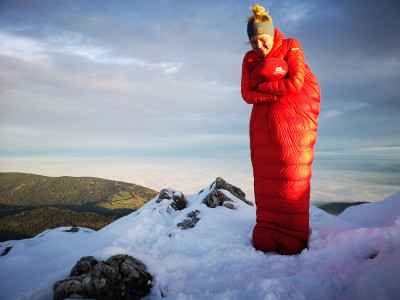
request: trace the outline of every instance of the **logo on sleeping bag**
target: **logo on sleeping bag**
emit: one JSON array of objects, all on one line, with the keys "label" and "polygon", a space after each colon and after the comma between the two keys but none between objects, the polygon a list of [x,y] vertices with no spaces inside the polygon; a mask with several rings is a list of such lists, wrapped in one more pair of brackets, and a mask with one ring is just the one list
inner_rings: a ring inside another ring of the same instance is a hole
[{"label": "logo on sleeping bag", "polygon": [[274,75],[285,74],[286,74],[285,70],[281,67],[276,67],[275,71],[273,73]]}]

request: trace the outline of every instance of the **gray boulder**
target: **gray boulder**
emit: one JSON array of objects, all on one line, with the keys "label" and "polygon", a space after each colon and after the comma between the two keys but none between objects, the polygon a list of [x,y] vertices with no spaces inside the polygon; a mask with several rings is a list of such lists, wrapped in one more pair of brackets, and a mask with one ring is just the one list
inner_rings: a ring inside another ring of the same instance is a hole
[{"label": "gray boulder", "polygon": [[198,219],[198,215],[200,212],[198,209],[187,214],[187,218],[181,222],[177,224],[177,227],[181,228],[182,230],[186,230],[192,228],[194,228],[197,223],[200,219],[199,217]]},{"label": "gray boulder", "polygon": [[204,203],[209,207],[214,208],[218,206],[222,206],[226,207],[230,209],[234,209],[235,207],[232,199],[225,195],[221,190],[225,190],[229,192],[234,196],[249,205],[254,207],[254,204],[246,199],[246,194],[239,188],[227,182],[222,178],[218,177],[213,183],[210,188],[214,189],[205,197]]},{"label": "gray boulder", "polygon": [[232,195],[245,202],[249,204],[247,200],[246,199],[246,194],[239,188],[231,184],[230,184],[223,179],[219,177],[217,177],[215,183],[215,189],[223,189],[229,191]]},{"label": "gray boulder", "polygon": [[[205,203],[208,207],[213,208],[224,205],[227,202],[233,202],[232,200],[221,191],[217,190],[212,190],[207,196],[205,200]],[[231,208],[233,207],[229,207],[227,208]]]},{"label": "gray boulder", "polygon": [[67,298],[82,299],[88,299],[88,298],[101,300],[112,299],[120,300],[127,299],[140,299],[146,296],[150,293],[152,278],[150,274],[146,272],[146,266],[138,260],[128,255],[121,255],[113,256],[105,262],[97,261],[93,256],[82,257],[72,269],[70,277],[64,280],[58,281],[53,285],[54,299],[59,300]]},{"label": "gray boulder", "polygon": [[175,210],[182,210],[186,208],[188,204],[188,203],[183,194],[182,193],[170,188],[167,188],[160,191],[157,202],[158,203],[162,202],[164,200],[168,200],[172,199],[171,207]]}]

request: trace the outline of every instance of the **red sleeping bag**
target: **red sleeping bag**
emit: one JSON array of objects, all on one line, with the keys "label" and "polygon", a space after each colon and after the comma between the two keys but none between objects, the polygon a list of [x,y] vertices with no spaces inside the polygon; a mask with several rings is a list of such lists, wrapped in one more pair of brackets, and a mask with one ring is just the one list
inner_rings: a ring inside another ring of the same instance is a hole
[{"label": "red sleeping bag", "polygon": [[250,83],[252,88],[256,88],[258,84],[264,81],[269,81],[278,80],[283,78],[287,75],[288,71],[288,66],[286,61],[280,59],[268,57],[253,66],[254,68],[251,73]]},{"label": "red sleeping bag", "polygon": [[[243,61],[241,86],[243,99],[253,107],[250,123],[250,141],[251,157],[253,168],[255,197],[257,208],[257,222],[253,232],[253,244],[256,249],[266,252],[272,251],[282,254],[297,254],[307,247],[309,231],[309,214],[311,167],[314,155],[313,147],[316,141],[320,98],[320,90],[317,80],[305,63],[301,47],[298,41],[294,39],[285,39],[278,29],[275,29],[275,38],[273,47],[270,53],[265,57],[253,50],[246,54]],[[283,71],[278,77],[274,77],[274,72],[281,67]],[[284,69],[286,62],[288,70],[284,76]]]}]

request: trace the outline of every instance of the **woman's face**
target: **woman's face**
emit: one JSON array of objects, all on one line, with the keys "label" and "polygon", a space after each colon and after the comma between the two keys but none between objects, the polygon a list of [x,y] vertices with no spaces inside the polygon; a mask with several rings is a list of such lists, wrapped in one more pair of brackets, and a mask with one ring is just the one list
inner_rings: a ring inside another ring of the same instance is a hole
[{"label": "woman's face", "polygon": [[250,43],[253,49],[254,50],[265,56],[270,52],[274,43],[274,38],[272,35],[266,34],[261,34],[257,35],[253,35],[250,39]]}]

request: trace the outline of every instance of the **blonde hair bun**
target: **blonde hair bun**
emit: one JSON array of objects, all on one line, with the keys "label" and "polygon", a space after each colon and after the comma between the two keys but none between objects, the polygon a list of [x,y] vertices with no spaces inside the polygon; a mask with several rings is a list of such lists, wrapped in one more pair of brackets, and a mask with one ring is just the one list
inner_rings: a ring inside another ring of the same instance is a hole
[{"label": "blonde hair bun", "polygon": [[251,9],[255,15],[260,16],[262,16],[266,14],[265,12],[265,8],[257,4],[256,4],[252,6]]},{"label": "blonde hair bun", "polygon": [[272,19],[270,15],[269,14],[269,10],[267,10],[263,7],[257,4],[254,4],[250,9],[252,10],[253,14],[253,15],[248,18],[248,22],[253,23],[263,22],[267,22],[272,23]]}]

